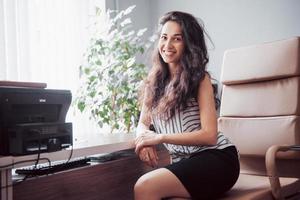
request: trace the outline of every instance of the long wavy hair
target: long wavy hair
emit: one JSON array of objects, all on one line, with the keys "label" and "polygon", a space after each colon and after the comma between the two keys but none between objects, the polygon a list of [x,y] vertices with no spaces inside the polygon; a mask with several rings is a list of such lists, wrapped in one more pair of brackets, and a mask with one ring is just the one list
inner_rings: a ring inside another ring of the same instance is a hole
[{"label": "long wavy hair", "polygon": [[145,104],[148,109],[152,111],[152,113],[167,119],[174,116],[176,108],[186,108],[187,102],[190,98],[197,98],[199,83],[203,80],[206,73],[206,66],[209,61],[204,35],[205,34],[203,26],[199,24],[196,18],[190,14],[177,11],[173,11],[165,14],[159,21],[160,27],[160,32],[163,25],[169,21],[173,21],[179,24],[181,27],[184,45],[184,50],[180,60],[180,66],[172,81],[171,76],[167,63],[164,62],[157,47],[154,51],[153,58],[153,65],[147,78],[144,90],[146,93]]}]

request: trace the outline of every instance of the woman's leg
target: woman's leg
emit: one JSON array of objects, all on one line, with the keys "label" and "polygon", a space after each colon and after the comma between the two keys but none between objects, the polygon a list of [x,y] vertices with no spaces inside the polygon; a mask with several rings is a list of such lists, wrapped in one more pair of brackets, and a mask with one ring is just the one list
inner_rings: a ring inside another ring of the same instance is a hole
[{"label": "woman's leg", "polygon": [[162,198],[171,197],[179,197],[183,199],[189,199],[190,197],[189,193],[187,191],[180,181],[172,172],[165,168],[159,168],[143,175],[143,176],[139,178],[135,185],[134,190],[135,200],[161,200]]}]

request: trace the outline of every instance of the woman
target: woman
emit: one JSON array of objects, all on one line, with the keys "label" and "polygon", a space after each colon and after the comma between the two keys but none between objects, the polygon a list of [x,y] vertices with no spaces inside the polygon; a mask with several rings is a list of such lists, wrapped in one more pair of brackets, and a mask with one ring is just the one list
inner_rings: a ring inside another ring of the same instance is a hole
[{"label": "woman", "polygon": [[[165,144],[170,153],[173,163],[163,168],[156,169],[140,177],[134,188],[136,200],[169,198],[184,199],[215,199],[230,189],[235,183],[239,174],[239,164],[237,151],[234,145],[221,133],[217,133],[217,119],[213,89],[209,75],[206,70],[208,58],[203,29],[194,17],[187,13],[175,11],[166,14],[160,19],[161,29],[157,51],[151,71],[147,78],[144,90],[144,99],[139,123],[137,128],[136,151],[141,160],[154,167],[157,165],[158,159],[155,148],[157,144]],[[152,123],[156,132],[148,130]]]}]

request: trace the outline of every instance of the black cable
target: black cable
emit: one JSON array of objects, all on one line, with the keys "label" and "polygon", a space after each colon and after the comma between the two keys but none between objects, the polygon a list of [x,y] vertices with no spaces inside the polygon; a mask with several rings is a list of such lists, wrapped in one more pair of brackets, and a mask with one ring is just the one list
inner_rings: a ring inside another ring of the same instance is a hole
[{"label": "black cable", "polygon": [[[39,137],[38,138],[38,154],[36,159],[35,159],[31,161],[35,161],[34,168],[35,169],[37,169],[38,164],[41,159],[41,132],[37,129],[33,129],[35,130],[30,130],[35,132],[37,133]],[[21,183],[26,180],[29,176],[30,175],[26,175],[22,178],[24,179],[22,179],[17,182],[13,182],[15,183],[6,186],[2,186],[1,189],[15,186],[16,185]],[[51,162],[49,158],[46,158],[47,162],[48,160],[49,166],[51,166]],[[15,164],[16,163],[11,163],[14,165],[11,165],[13,169]]]},{"label": "black cable", "polygon": [[[31,160],[27,160],[15,162],[11,164],[3,166],[1,166],[1,169],[4,169],[11,166],[14,167],[14,165],[20,164],[23,163],[36,161],[38,159],[29,159]],[[31,176],[27,175],[25,175],[23,179],[19,181],[9,185],[5,186],[1,186],[1,190],[2,189],[14,186],[21,183],[27,179],[27,178]],[[51,165],[51,162],[49,158],[39,158],[39,160],[47,160],[48,164]]]},{"label": "black cable", "polygon": [[[73,155],[73,145],[71,145],[71,150],[68,158],[66,162],[59,164],[61,166],[58,168],[62,168],[66,166],[70,161]],[[47,175],[51,174],[49,173],[45,174]],[[51,169],[51,166],[50,167]]]},{"label": "black cable", "polygon": [[[34,163],[35,167],[36,167],[40,160],[41,150],[41,134],[40,130],[36,129],[32,129],[34,130],[31,130],[31,132],[35,132],[38,133],[39,138],[38,139],[38,156],[37,158],[33,160],[28,160],[31,161],[35,161],[35,165]],[[7,165],[0,166],[0,169],[6,168],[11,166],[14,167],[14,165],[18,163],[19,164],[25,162],[29,162],[27,161],[19,161],[21,162],[14,163]],[[48,160],[47,161],[51,164],[51,162],[48,158],[44,158]]]},{"label": "black cable", "polygon": [[73,145],[71,145],[71,150],[70,154],[66,163],[68,163],[71,159],[73,155]]},{"label": "black cable", "polygon": [[[38,175],[25,175],[23,179],[10,185],[7,186],[3,186],[5,187],[3,188],[8,187],[14,186],[21,183],[27,179],[28,178],[34,177],[36,176],[40,176]],[[73,153],[73,144],[71,147],[71,151],[67,161],[66,162],[61,164],[61,166],[62,168],[64,164],[65,165],[71,160]],[[40,159],[41,161],[39,154],[40,156],[40,150],[39,152],[37,160],[36,158],[36,163],[34,165],[34,169],[39,170],[37,169],[37,165],[39,161]],[[51,168],[51,163],[50,159],[46,158],[48,159],[48,165],[47,167]],[[51,173],[48,173],[44,175],[48,175]]]},{"label": "black cable", "polygon": [[42,132],[39,130],[37,129],[35,130],[38,135],[38,156],[36,164],[38,164],[39,159],[41,151],[42,142],[41,141],[41,136]]},{"label": "black cable", "polygon": [[[41,143],[39,141],[39,148],[38,157],[35,159],[27,160],[23,161],[19,161],[8,165],[0,166],[0,169],[3,169],[12,166],[14,169],[14,167],[16,164],[20,164],[22,163],[35,161],[34,168],[35,169],[37,169],[37,166],[40,160],[47,160],[48,162],[48,167],[51,167],[51,160],[48,158],[41,158],[40,155],[41,154],[40,149],[40,145]],[[23,179],[6,186],[2,186],[1,189],[8,188],[8,187],[12,187],[21,183],[27,179],[28,178],[38,176],[40,175],[25,175]],[[62,168],[65,164],[69,163],[73,155],[73,145],[71,145],[71,149],[70,154],[67,161],[64,163],[62,163]],[[45,174],[48,175],[50,174]]]},{"label": "black cable", "polygon": [[[21,161],[10,163],[12,164],[4,165],[0,166],[0,170],[10,167],[14,168],[15,165],[28,162],[32,162],[35,161],[33,169],[39,170],[37,168],[37,167],[41,159],[42,160],[47,160],[48,162],[48,167],[51,168],[51,162],[49,158],[41,158],[41,145],[42,147],[41,138],[41,134],[40,130],[36,129],[32,130],[31,131],[37,132],[39,137],[38,138],[38,154],[36,159],[33,159]],[[37,175],[30,175],[26,174],[22,179],[9,185],[3,186],[1,186],[1,189],[8,188],[8,187],[12,187],[19,184],[23,182],[28,178],[30,177],[39,176]],[[71,145],[71,151],[67,161],[61,165],[65,165],[70,162],[71,159],[73,155],[73,145]]]},{"label": "black cable", "polygon": [[[37,129],[33,129],[35,130],[31,130],[31,132],[36,132],[38,136],[38,153],[36,161],[34,165],[34,169],[36,169],[38,164],[40,160],[41,150],[41,131]],[[51,161],[50,162],[51,164]]]}]

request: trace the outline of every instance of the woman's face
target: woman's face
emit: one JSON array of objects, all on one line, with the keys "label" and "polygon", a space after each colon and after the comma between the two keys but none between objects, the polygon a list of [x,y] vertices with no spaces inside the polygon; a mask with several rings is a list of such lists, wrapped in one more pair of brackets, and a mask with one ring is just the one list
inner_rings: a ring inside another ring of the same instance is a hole
[{"label": "woman's face", "polygon": [[164,61],[164,62],[168,63],[172,68],[172,66],[176,67],[178,64],[183,53],[184,49],[184,45],[182,31],[180,25],[176,22],[172,21],[168,21],[163,25],[158,45],[159,52]]}]

